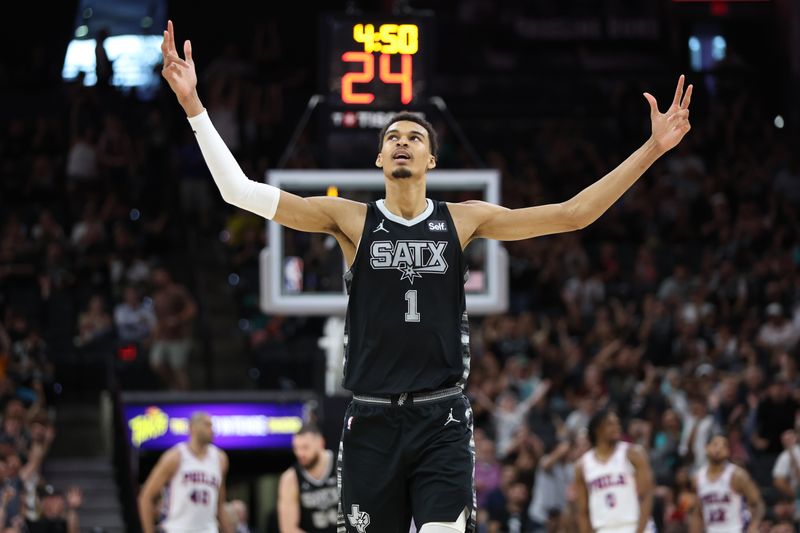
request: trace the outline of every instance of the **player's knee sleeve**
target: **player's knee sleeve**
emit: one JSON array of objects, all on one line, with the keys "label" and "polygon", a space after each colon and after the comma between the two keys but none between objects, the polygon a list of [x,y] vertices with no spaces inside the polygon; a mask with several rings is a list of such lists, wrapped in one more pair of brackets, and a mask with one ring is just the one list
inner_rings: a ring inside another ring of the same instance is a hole
[{"label": "player's knee sleeve", "polygon": [[466,508],[459,516],[455,522],[430,522],[425,524],[419,529],[419,533],[453,533],[455,532],[464,533],[466,529],[468,511]]}]

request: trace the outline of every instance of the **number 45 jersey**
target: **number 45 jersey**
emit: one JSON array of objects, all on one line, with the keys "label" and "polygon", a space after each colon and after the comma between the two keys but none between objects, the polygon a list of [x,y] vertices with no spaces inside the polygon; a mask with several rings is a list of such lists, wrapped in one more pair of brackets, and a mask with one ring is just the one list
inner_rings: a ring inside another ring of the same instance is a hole
[{"label": "number 45 jersey", "polygon": [[345,275],[349,298],[346,323],[345,342],[344,388],[359,394],[388,395],[441,389],[465,384],[469,369],[469,335],[464,286],[467,275],[467,268],[456,229],[446,203],[427,200],[427,208],[414,219],[407,220],[389,211],[382,200],[368,204],[365,224],[353,265]]},{"label": "number 45 jersey", "polygon": [[190,451],[186,443],[176,445],[180,454],[180,466],[169,484],[164,502],[166,513],[165,521],[160,525],[166,533],[217,533],[217,510],[219,490],[222,477],[219,450],[213,445],[209,445],[205,457],[199,459]]}]

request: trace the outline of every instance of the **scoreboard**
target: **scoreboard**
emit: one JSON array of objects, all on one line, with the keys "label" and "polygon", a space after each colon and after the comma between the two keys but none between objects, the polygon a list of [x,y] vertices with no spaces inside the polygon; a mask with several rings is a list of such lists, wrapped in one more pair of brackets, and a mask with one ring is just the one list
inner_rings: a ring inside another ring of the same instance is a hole
[{"label": "scoreboard", "polygon": [[330,107],[341,111],[394,110],[413,108],[423,104],[429,90],[430,62],[433,56],[433,25],[430,19],[422,17],[379,17],[330,14],[321,16],[321,67],[322,93]]}]

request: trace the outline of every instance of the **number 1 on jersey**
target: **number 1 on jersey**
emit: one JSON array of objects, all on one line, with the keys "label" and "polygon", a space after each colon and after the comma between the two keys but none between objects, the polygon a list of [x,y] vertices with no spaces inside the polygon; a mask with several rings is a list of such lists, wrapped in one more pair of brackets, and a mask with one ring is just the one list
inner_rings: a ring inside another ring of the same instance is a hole
[{"label": "number 1 on jersey", "polygon": [[417,294],[417,290],[408,290],[405,294],[405,299],[408,304],[408,310],[405,314],[405,322],[420,322],[420,315],[418,312],[417,302],[418,302]]}]

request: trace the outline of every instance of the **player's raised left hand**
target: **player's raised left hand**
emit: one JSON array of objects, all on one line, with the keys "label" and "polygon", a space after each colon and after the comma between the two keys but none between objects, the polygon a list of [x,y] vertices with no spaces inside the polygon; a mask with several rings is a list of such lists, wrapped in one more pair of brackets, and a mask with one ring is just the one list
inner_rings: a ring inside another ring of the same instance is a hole
[{"label": "player's raised left hand", "polygon": [[676,146],[690,129],[689,116],[689,106],[694,85],[689,84],[684,93],[684,75],[680,75],[672,103],[664,114],[659,111],[657,102],[654,96],[645,92],[644,95],[650,106],[652,131],[651,138],[661,150],[665,152]]}]

